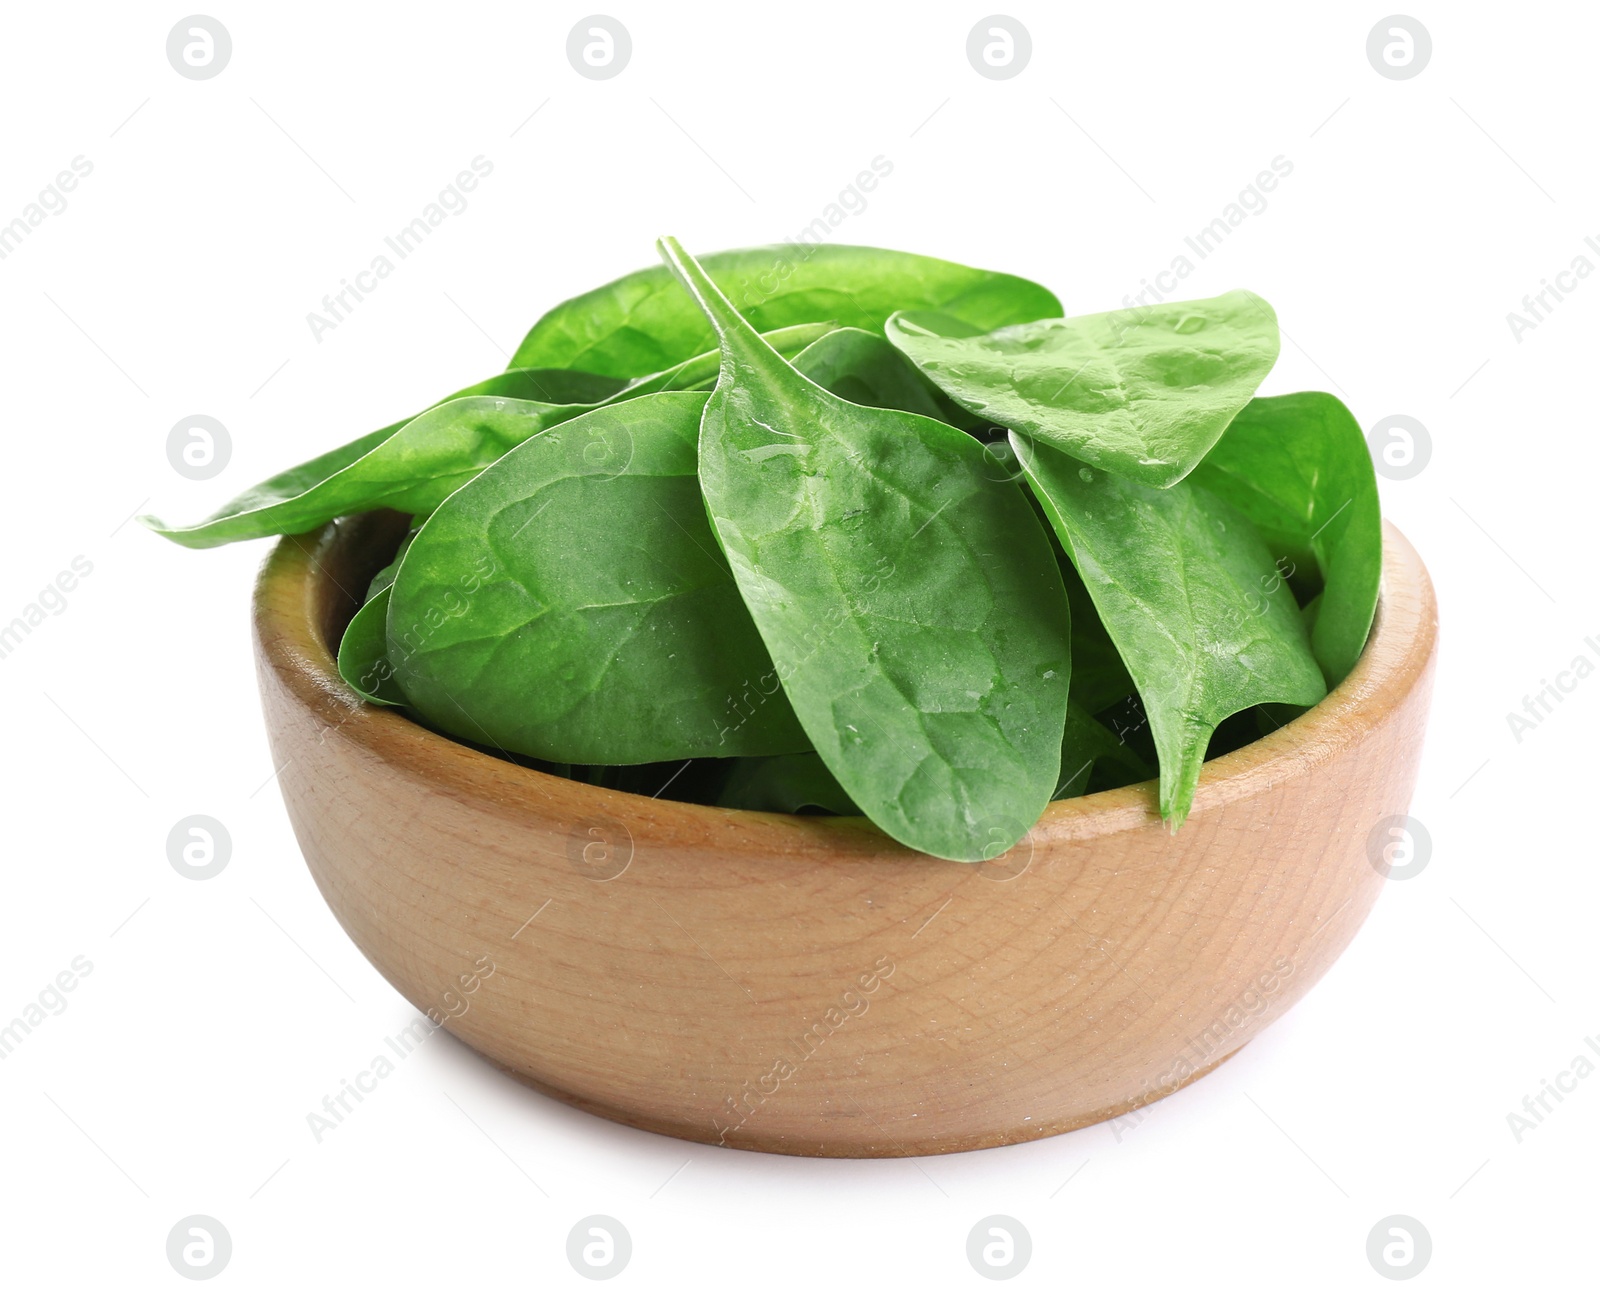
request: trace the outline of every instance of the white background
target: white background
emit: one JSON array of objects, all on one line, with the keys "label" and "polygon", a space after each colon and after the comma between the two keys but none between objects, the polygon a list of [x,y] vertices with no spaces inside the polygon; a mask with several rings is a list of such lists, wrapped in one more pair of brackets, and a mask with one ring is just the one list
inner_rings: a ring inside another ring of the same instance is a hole
[{"label": "white background", "polygon": [[[583,80],[564,56],[580,8],[434,4],[221,6],[233,59],[215,80],[182,79],[164,55],[179,8],[9,6],[0,48],[1,223],[83,154],[94,171],[0,266],[0,372],[5,408],[2,624],[81,554],[94,570],[0,667],[5,720],[6,862],[0,924],[0,1022],[82,955],[94,971],[1,1066],[0,1284],[9,1292],[188,1292],[164,1254],[168,1230],[192,1212],[222,1220],[234,1246],[215,1291],[589,1291],[564,1254],[568,1229],[591,1212],[623,1220],[634,1246],[616,1291],[986,1291],[964,1255],[970,1226],[994,1212],[1022,1220],[1034,1243],[1017,1291],[1386,1291],[1365,1255],[1368,1230],[1395,1212],[1424,1222],[1435,1250],[1415,1292],[1579,1291],[1592,1284],[1600,1077],[1588,1079],[1519,1144],[1505,1117],[1600,1035],[1594,811],[1599,677],[1518,744],[1505,717],[1600,634],[1595,578],[1597,276],[1517,342],[1505,316],[1599,236],[1593,68],[1600,14],[1592,5],[1425,6],[1433,61],[1411,81],[1380,78],[1364,51],[1381,6],[1020,4],[1034,56],[1015,80],[982,79],[964,55],[980,6],[617,4],[634,56],[615,80]],[[1287,340],[1266,392],[1322,387],[1343,395],[1364,425],[1404,412],[1431,430],[1433,458],[1412,480],[1382,482],[1384,506],[1429,562],[1444,611],[1432,728],[1413,810],[1434,840],[1428,868],[1390,887],[1344,959],[1298,1007],[1225,1068],[1155,1107],[1120,1143],[1105,1126],[1013,1148],[910,1162],[830,1163],[708,1149],[611,1125],[519,1088],[440,1033],[320,1146],[305,1118],[414,1014],[341,933],[303,866],[273,781],[248,647],[248,591],[266,543],[187,553],[126,520],[141,508],[189,521],[252,482],[501,368],[530,322],[556,301],[649,262],[663,232],[702,252],[796,233],[880,153],[894,171],[834,236],[1018,272],[1054,287],[1071,314],[1117,307],[1280,154],[1294,172],[1184,285],[1189,297],[1247,285],[1275,303]],[[480,153],[494,171],[424,247],[320,342],[305,318]],[[167,464],[167,431],[196,411],[224,422],[234,454],[219,478],[188,482]],[[167,864],[168,829],[197,812],[229,827],[234,855],[217,879],[189,882]]]}]

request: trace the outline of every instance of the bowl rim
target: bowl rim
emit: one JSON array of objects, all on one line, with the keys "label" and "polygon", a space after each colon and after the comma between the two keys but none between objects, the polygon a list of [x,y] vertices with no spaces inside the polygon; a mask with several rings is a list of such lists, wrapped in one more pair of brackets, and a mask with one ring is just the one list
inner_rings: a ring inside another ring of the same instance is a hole
[{"label": "bowl rim", "polygon": [[[893,840],[863,817],[802,816],[678,802],[589,785],[534,770],[431,731],[395,710],[368,704],[341,679],[326,631],[336,616],[359,601],[338,578],[356,583],[351,558],[400,527],[400,514],[370,513],[337,520],[309,533],[283,537],[266,557],[256,581],[251,615],[263,690],[270,677],[324,723],[322,738],[333,732],[408,779],[515,822],[612,817],[635,825],[634,839],[671,820],[673,838],[738,836],[748,855],[833,848],[858,857],[869,834],[879,849],[929,859]],[[1190,815],[1191,822],[1272,786],[1303,779],[1363,739],[1411,694],[1432,666],[1437,641],[1437,605],[1429,575],[1417,552],[1395,525],[1385,520],[1382,575],[1375,619],[1362,654],[1346,678],[1317,705],[1266,736],[1203,764]],[[1156,779],[1050,803],[1024,840],[1035,848],[1163,824],[1156,808]]]}]

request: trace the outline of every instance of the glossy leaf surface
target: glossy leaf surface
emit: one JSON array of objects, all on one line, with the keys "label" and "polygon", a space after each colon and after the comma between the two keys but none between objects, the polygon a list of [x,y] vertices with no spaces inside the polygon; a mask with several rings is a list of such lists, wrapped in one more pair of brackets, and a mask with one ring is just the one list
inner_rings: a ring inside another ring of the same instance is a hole
[{"label": "glossy leaf surface", "polygon": [[1243,515],[1202,488],[1185,481],[1163,491],[1088,467],[1058,451],[1012,434],[1013,445],[1143,699],[1160,760],[1159,810],[1175,830],[1187,816],[1211,734],[1224,718],[1260,702],[1312,704],[1324,697],[1325,687],[1298,609],[1264,542]]},{"label": "glossy leaf surface", "polygon": [[388,660],[386,628],[391,586],[386,584],[373,593],[352,618],[341,639],[337,656],[338,669],[343,680],[366,700],[379,705],[405,706],[407,699],[395,681],[393,669]]},{"label": "glossy leaf surface", "polygon": [[945,414],[935,390],[906,358],[880,335],[856,328],[837,328],[814,342],[792,360],[797,370],[830,392],[857,405],[900,410],[938,419]]},{"label": "glossy leaf surface", "polygon": [[427,514],[454,491],[517,444],[589,408],[476,395],[448,401],[395,428],[380,431],[268,480],[232,501],[207,520],[189,527],[171,528],[152,518],[143,520],[152,530],[190,547],[201,548],[269,535],[298,534],[344,515],[385,507],[415,514]]},{"label": "glossy leaf surface", "polygon": [[[688,389],[716,381],[721,353],[713,351],[631,383],[577,371],[520,368],[495,375],[457,393],[416,416],[378,430],[254,486],[199,523],[175,528],[148,514],[139,520],[153,531],[188,547],[203,548],[272,535],[297,534],[344,515],[388,506],[425,515],[455,489],[527,436],[601,406],[657,391]],[[776,331],[770,342],[785,355],[797,353],[832,329],[825,322]],[[511,397],[510,402],[468,402],[468,398]]]},{"label": "glossy leaf surface", "polygon": [[1297,564],[1313,559],[1324,584],[1311,615],[1313,649],[1331,686],[1344,679],[1364,648],[1374,617],[1382,565],[1382,528],[1375,473],[1361,428],[1339,398],[1317,391],[1251,400],[1196,470],[1193,480],[1229,502],[1252,521],[1273,553]]},{"label": "glossy leaf surface", "polygon": [[457,492],[428,518],[406,553],[391,591],[387,646],[400,688],[416,709],[438,727],[475,742],[552,761],[602,765],[799,751],[808,747],[706,519],[696,479],[696,450],[704,393],[658,393],[589,412],[522,444]]},{"label": "glossy leaf surface", "polygon": [[886,325],[887,337],[948,395],[974,414],[1054,447],[1094,466],[1148,486],[1167,487],[1186,476],[1253,395],[1279,354],[1277,319],[1266,302],[1250,292],[1236,291],[1214,298],[1062,319],[1042,319],[986,332],[969,321],[914,311],[896,314]]},{"label": "glossy leaf surface", "polygon": [[[790,244],[728,251],[708,255],[703,264],[713,281],[758,331],[824,320],[881,332],[885,320],[897,309],[929,309],[947,312],[983,330],[1059,314],[1061,305],[1049,290],[1021,278],[904,252],[833,244]],[[567,367],[624,378],[663,370],[716,344],[714,331],[662,266],[631,274],[556,306],[532,327],[513,359],[512,366]]]},{"label": "glossy leaf surface", "polygon": [[959,861],[987,860],[1019,841],[1055,792],[1068,689],[1070,620],[1065,594],[1047,536],[1015,483],[995,480],[981,444],[955,429],[919,415],[856,406],[811,383],[767,347],[676,241],[665,240],[662,253],[714,323],[723,349],[723,373],[706,406],[700,429],[700,476],[707,507],[746,603],[770,651],[789,699],[823,761],[855,803],[884,831],[912,848]]},{"label": "glossy leaf surface", "polygon": [[405,706],[406,700],[394,678],[393,668],[388,660],[386,630],[389,593],[401,559],[415,534],[413,529],[402,541],[393,560],[378,572],[369,583],[364,602],[349,622],[341,638],[336,658],[341,678],[369,702],[381,705]]}]

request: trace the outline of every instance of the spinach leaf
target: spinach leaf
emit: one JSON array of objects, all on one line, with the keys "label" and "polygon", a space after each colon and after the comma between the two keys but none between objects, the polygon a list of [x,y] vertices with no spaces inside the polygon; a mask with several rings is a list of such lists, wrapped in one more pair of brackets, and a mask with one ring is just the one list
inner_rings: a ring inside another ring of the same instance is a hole
[{"label": "spinach leaf", "polygon": [[[1019,278],[918,255],[875,248],[803,243],[719,252],[703,259],[709,275],[757,330],[825,320],[876,331],[898,308],[943,310],[984,330],[1060,313],[1060,303],[1046,288]],[[512,366],[571,367],[623,378],[662,370],[713,345],[716,337],[703,317],[677,289],[669,272],[658,266],[631,274],[554,307],[533,326],[513,358]]]},{"label": "spinach leaf", "polygon": [[794,752],[809,747],[708,524],[696,478],[696,447],[704,393],[656,393],[586,413],[521,444],[452,495],[426,520],[404,557],[390,595],[386,640],[397,683],[414,708],[440,729],[495,747],[553,761],[598,765],[629,765],[662,760]]},{"label": "spinach leaf", "polygon": [[734,763],[716,803],[720,807],[794,814],[810,808],[840,815],[856,816],[862,813],[814,751],[768,757],[742,759]]},{"label": "spinach leaf", "polygon": [[629,385],[623,380],[573,370],[524,368],[508,370],[494,375],[450,396],[444,400],[476,395],[506,396],[558,405],[584,405],[597,404],[617,397]]},{"label": "spinach leaf", "polygon": [[[1108,788],[1149,778],[1153,771],[1119,734],[1114,734],[1093,715],[1134,694],[1133,682],[1084,584],[1062,546],[1046,510],[1030,490],[1026,497],[1043,524],[1067,593],[1067,605],[1072,611],[1072,683],[1067,694],[1067,727],[1061,743],[1061,772],[1053,802],[1085,793],[1092,780]],[[1010,481],[1024,481],[1024,472],[1010,441],[990,441],[983,446],[992,474]]]},{"label": "spinach leaf", "polygon": [[[1061,556],[1062,574],[1072,616],[1072,657],[1071,702],[1090,715],[1106,710],[1135,691],[1133,681],[1081,577],[1063,551]],[[1055,538],[1053,526],[1046,514],[1046,520]]]},{"label": "spinach leaf", "polygon": [[[802,351],[794,361],[804,374],[839,394],[869,395],[869,384],[886,400],[923,400],[934,409],[926,384],[900,353],[879,336],[853,329],[832,330]],[[384,705],[406,705],[389,660],[386,633],[389,594],[399,562],[416,533],[414,529],[403,542],[395,559],[372,579],[365,602],[347,626],[338,651],[338,665],[344,681],[369,701]],[[715,381],[716,368],[696,362],[669,376],[679,382]],[[796,335],[813,333],[822,326],[808,326],[777,332],[790,335],[777,343],[790,342]],[[789,766],[773,765],[764,768],[788,778]],[[605,441],[597,443],[603,461],[611,456]],[[615,380],[599,380],[610,385],[616,392]],[[616,767],[594,767],[611,772]]]},{"label": "spinach leaf", "polygon": [[1097,772],[1105,776],[1097,781],[1107,788],[1142,781],[1151,777],[1151,771],[1140,757],[1106,726],[1076,701],[1069,701],[1062,747],[1060,781],[1053,800],[1063,800],[1084,793]]},{"label": "spinach leaf", "polygon": [[[714,347],[658,373],[626,381],[606,404],[664,390],[709,390],[715,383],[720,372],[721,352]],[[794,357],[839,327],[832,321],[817,321],[774,329],[762,335],[769,345],[786,358]]]},{"label": "spinach leaf", "polygon": [[417,532],[413,529],[401,542],[395,558],[375,575],[369,584],[365,600],[346,627],[337,651],[337,666],[344,681],[367,701],[380,705],[405,706],[407,701],[394,679],[393,669],[388,660],[386,630],[389,592],[402,557]]},{"label": "spinach leaf", "polygon": [[701,418],[698,460],[706,508],[794,710],[830,772],[873,822],[904,845],[952,860],[977,861],[996,856],[1023,838],[1055,791],[1069,680],[1070,611],[1045,531],[1014,483],[995,480],[981,444],[952,427],[919,415],[853,405],[805,379],[765,344],[694,260],[669,238],[660,245],[664,257],[716,328],[723,352],[722,374]]},{"label": "spinach leaf", "polygon": [[1187,816],[1212,731],[1225,718],[1258,702],[1316,703],[1327,692],[1297,608],[1264,543],[1244,516],[1199,486],[1184,481],[1162,491],[1087,466],[1055,449],[1012,433],[1014,447],[1136,685],[1147,712],[1160,763],[1159,810],[1175,830]]},{"label": "spinach leaf", "polygon": [[409,530],[394,558],[373,577],[366,592],[365,599],[370,600],[377,596],[383,590],[392,585],[401,559],[420,528],[419,524]]},{"label": "spinach leaf", "polygon": [[1063,319],[1043,319],[987,331],[971,322],[931,313],[898,312],[886,323],[887,338],[910,357],[932,381],[967,409],[1099,468],[1151,487],[1168,487],[1191,471],[1254,392],[1278,356],[1279,334],[1273,309],[1253,293],[1236,291],[1214,298]]},{"label": "spinach leaf", "polygon": [[[576,371],[524,368],[493,375],[412,417],[366,435],[252,487],[197,524],[175,528],[148,514],[138,520],[150,529],[189,548],[206,548],[243,540],[306,531],[339,516],[388,506],[423,515],[504,451],[537,432],[595,408],[655,391],[686,389],[715,382],[721,354],[713,350],[666,371],[630,383]],[[775,331],[769,341],[786,356],[797,353],[832,329],[824,322]],[[519,404],[509,407],[503,402],[465,404],[470,397],[508,397]]]},{"label": "spinach leaf", "polygon": [[428,514],[456,489],[525,439],[590,408],[582,405],[560,405],[490,396],[450,399],[397,427],[376,432],[343,448],[274,477],[236,498],[208,519],[188,527],[172,528],[153,518],[141,519],[154,531],[189,547],[202,548],[274,534],[297,534],[347,514],[385,507],[416,514]]},{"label": "spinach leaf", "polygon": [[1365,645],[1375,612],[1382,561],[1382,531],[1375,472],[1359,424],[1338,397],[1317,391],[1251,400],[1195,471],[1194,481],[1230,503],[1253,522],[1273,552],[1294,565],[1314,559],[1324,585],[1312,617],[1312,647],[1331,687],[1346,677]]},{"label": "spinach leaf", "polygon": [[[1068,599],[1071,617],[1071,676],[1069,696],[1069,735],[1073,707],[1089,715],[1104,711],[1135,692],[1133,682],[1083,582],[1066,553],[1052,521],[1035,492],[1029,490],[1026,496],[1040,519],[1053,549]],[[992,472],[1005,475],[1008,480],[1025,481],[1025,473],[1009,440],[984,443],[985,454],[992,462]],[[1064,752],[1062,777],[1077,769],[1077,763],[1067,767]]]},{"label": "spinach leaf", "polygon": [[[818,339],[797,356],[794,363],[804,374],[839,394],[877,395],[885,401],[921,401],[936,410],[927,385],[905,358],[879,336],[853,329],[837,329]],[[372,579],[365,602],[349,623],[339,646],[338,665],[345,682],[370,702],[383,705],[407,704],[388,658],[387,625],[389,590],[404,553],[416,534],[415,530],[404,540],[395,559]],[[765,780],[779,780],[784,787],[802,775],[807,785],[838,787],[813,754],[814,772],[797,758],[746,758],[759,765],[750,767],[735,788],[750,788],[749,796],[758,799]],[[716,368],[693,363],[672,376],[680,382],[715,381]],[[612,448],[604,441],[591,444],[591,454],[598,445],[602,462],[612,457]],[[619,766],[580,767],[604,771],[606,778],[615,780]],[[848,802],[841,789],[831,802]],[[463,684],[459,692],[471,695],[471,684]],[[820,326],[800,326],[804,332],[813,332]],[[520,581],[526,574],[519,570],[512,575]],[[751,809],[780,809],[766,804]],[[779,332],[796,335],[797,329]],[[519,459],[519,472],[526,469]]]},{"label": "spinach leaf", "polygon": [[406,706],[407,700],[394,678],[394,671],[388,659],[386,632],[391,586],[387,584],[376,590],[358,610],[346,628],[339,645],[337,663],[340,675],[349,686],[369,702],[380,705]]},{"label": "spinach leaf", "polygon": [[836,328],[810,345],[791,361],[797,370],[835,395],[859,405],[900,410],[942,420],[944,413],[939,396],[909,361],[880,335],[856,328]]}]

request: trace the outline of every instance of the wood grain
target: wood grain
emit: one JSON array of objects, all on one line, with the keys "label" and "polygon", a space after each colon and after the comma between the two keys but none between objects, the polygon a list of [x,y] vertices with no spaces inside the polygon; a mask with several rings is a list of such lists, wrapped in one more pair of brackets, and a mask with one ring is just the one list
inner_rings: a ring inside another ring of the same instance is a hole
[{"label": "wood grain", "polygon": [[261,573],[254,608],[259,677],[279,781],[305,859],[330,908],[368,959],[415,1006],[437,1013],[456,1036],[532,1086],[606,1118],[689,1139],[788,1154],[864,1157],[929,1154],[1018,1142],[1102,1121],[1165,1095],[1224,1060],[1303,996],[1350,942],[1385,881],[1369,860],[1368,838],[1382,817],[1407,811],[1423,737],[1437,639],[1435,597],[1420,558],[1389,526],[1379,623],[1356,670],[1326,701],[1271,736],[1205,765],[1191,818],[1175,837],[1156,818],[1152,783],[1054,804],[1021,846],[985,866],[948,863],[909,852],[862,821],[728,811],[613,792],[550,777],[440,737],[394,712],[365,706],[340,680],[328,648],[404,521],[373,514],[279,543]]}]

